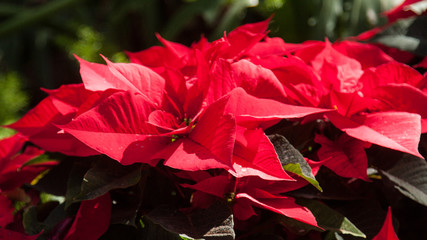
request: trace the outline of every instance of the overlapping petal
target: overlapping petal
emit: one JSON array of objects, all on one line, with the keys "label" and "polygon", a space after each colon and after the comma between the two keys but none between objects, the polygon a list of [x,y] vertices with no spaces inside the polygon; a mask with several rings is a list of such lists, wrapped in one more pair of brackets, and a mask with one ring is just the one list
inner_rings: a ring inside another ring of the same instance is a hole
[{"label": "overlapping petal", "polygon": [[371,145],[356,139],[352,138],[345,134],[343,134],[334,142],[321,135],[316,135],[315,140],[318,143],[322,145],[317,154],[322,164],[330,169],[340,176],[350,178],[358,178],[366,181],[370,181],[367,175],[368,160],[365,149]]},{"label": "overlapping petal", "polygon": [[395,150],[408,153],[423,158],[418,151],[418,147],[421,131],[421,125],[420,116],[417,114],[402,112],[378,112],[352,118],[353,119],[346,118],[336,113],[331,113],[327,115],[330,121],[336,126],[350,136],[360,140]]},{"label": "overlapping petal", "polygon": [[[234,200],[233,207],[233,215],[239,220],[247,220],[251,217],[257,214],[253,207],[269,210],[298,220],[314,226],[318,226],[316,220],[312,214],[307,208],[297,205],[293,198],[280,195],[276,195],[268,192],[269,186],[269,181],[265,181],[258,178],[237,178],[238,183],[233,187],[234,182],[230,182],[229,177],[224,175],[207,178],[193,185],[185,184],[181,184],[185,187],[190,188],[222,198],[230,196],[232,201]],[[287,190],[281,189],[282,193]],[[252,185],[252,183],[257,183],[259,184]]]},{"label": "overlapping petal", "polygon": [[247,129],[241,128],[237,133],[237,137],[234,149],[233,167],[229,172],[237,178],[240,178],[250,176],[257,176],[263,179],[275,181],[280,180],[285,180],[296,181],[284,171],[279,159],[274,149],[274,147],[265,134],[262,129]]},{"label": "overlapping petal", "polygon": [[[249,200],[251,205],[263,208],[286,216],[295,219],[313,226],[317,226],[317,222],[315,218],[311,212],[306,208],[296,204],[294,199],[290,197],[282,196],[276,196],[269,193],[260,189],[255,189],[251,194],[245,193],[240,193],[236,194],[236,202],[235,206],[238,206],[240,200],[245,199]],[[241,208],[235,207],[234,212],[238,218],[240,214],[247,217],[247,213],[242,211],[248,211],[247,207]]]},{"label": "overlapping petal", "polygon": [[144,96],[138,93],[126,92],[116,92],[95,107],[80,115],[72,121],[64,125],[58,126],[65,131],[72,135],[90,147],[119,161],[122,159],[124,151],[131,143],[144,140],[147,136],[146,135],[155,133],[155,127],[150,125],[146,121],[150,113],[157,108]]}]

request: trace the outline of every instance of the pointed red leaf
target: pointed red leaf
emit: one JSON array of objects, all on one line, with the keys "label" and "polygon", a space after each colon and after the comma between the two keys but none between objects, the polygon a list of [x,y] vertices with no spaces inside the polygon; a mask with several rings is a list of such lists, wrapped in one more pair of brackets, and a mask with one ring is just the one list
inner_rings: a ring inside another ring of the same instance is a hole
[{"label": "pointed red leaf", "polygon": [[229,114],[225,114],[221,111],[222,105],[214,104],[209,106],[204,114],[191,132],[189,138],[207,149],[223,163],[231,167],[232,163],[232,156],[236,135],[236,125],[234,117]]},{"label": "pointed red leaf", "polygon": [[361,90],[365,95],[370,95],[372,91],[376,88],[382,86],[390,84],[396,84],[403,83],[408,84],[413,86],[417,86],[423,78],[421,74],[414,69],[404,64],[396,62],[391,62],[381,65],[376,68],[368,69],[365,72],[359,80],[363,87]]},{"label": "pointed red leaf", "polygon": [[86,89],[94,91],[104,91],[108,89],[113,89],[138,92],[144,95],[154,103],[161,105],[165,87],[165,80],[159,75],[150,69],[141,65],[130,63],[113,63],[104,58],[108,65],[93,63],[91,63],[77,57],[81,66],[80,71],[84,85],[85,85]]},{"label": "pointed red leaf", "polygon": [[28,137],[30,141],[48,151],[57,152],[75,156],[86,156],[98,154],[96,151],[86,146],[69,134],[65,133],[59,133],[60,129],[53,124],[63,124],[69,122],[75,114],[79,111],[83,112],[94,104],[101,96],[95,93],[93,94],[83,88],[83,85],[65,85],[56,90],[51,90],[47,91],[50,95],[39,103],[36,107],[32,109],[19,120],[13,124],[6,126],[16,130]]},{"label": "pointed red leaf", "polygon": [[67,240],[78,240],[82,239],[91,240],[96,240],[100,238],[107,230],[110,224],[111,210],[112,205],[109,193],[92,200],[82,201],[79,210],[71,227],[64,239]]},{"label": "pointed red leaf", "polygon": [[169,41],[163,38],[158,34],[156,34],[156,36],[158,39],[169,51],[171,53],[178,58],[182,58],[188,54],[190,50],[190,48],[189,48],[184,45],[177,43]]},{"label": "pointed red leaf", "polygon": [[117,77],[117,82],[121,82],[127,86],[118,86],[118,90],[134,90],[146,96],[151,101],[159,106],[161,106],[164,99],[165,89],[165,80],[159,75],[150,69],[141,65],[129,63],[113,63],[105,59],[107,63],[109,69],[113,75]]},{"label": "pointed red leaf", "polygon": [[129,58],[132,63],[140,64],[150,68],[154,71],[160,73],[164,68],[166,66],[178,67],[182,64],[179,58],[178,58],[171,52],[167,48],[160,46],[154,46],[139,52],[126,52]]},{"label": "pointed red leaf", "polygon": [[413,66],[413,67],[418,68],[422,68],[427,69],[427,57],[424,57],[422,61]]},{"label": "pointed red leaf", "polygon": [[223,113],[230,113],[236,117],[236,123],[241,124],[249,125],[252,127],[256,127],[263,122],[268,122],[272,120],[301,118],[310,115],[334,111],[333,109],[325,109],[299,106],[282,103],[274,100],[258,98],[248,94],[241,88],[236,88],[227,95],[216,102],[225,101],[227,102]]},{"label": "pointed red leaf", "polygon": [[284,171],[272,144],[264,133],[262,129],[250,130],[241,129],[243,130],[238,131],[236,144],[234,148],[233,168],[228,171],[237,178],[240,178],[248,176],[257,176],[263,179],[275,181],[280,180],[286,180],[295,181]]},{"label": "pointed red leaf", "polygon": [[395,150],[407,153],[423,158],[418,151],[418,147],[421,131],[421,125],[420,116],[417,114],[402,112],[384,112],[372,113],[350,119],[342,116],[337,113],[327,113],[327,117],[336,127],[345,132],[350,136],[360,140]]},{"label": "pointed red leaf", "polygon": [[[276,196],[262,190],[258,189],[254,189],[254,192],[250,194],[246,193],[240,193],[236,194],[236,201],[235,205],[239,205],[239,200],[244,199],[250,200],[252,205],[272,211],[286,216],[297,220],[317,227],[317,222],[310,210],[304,207],[300,206],[295,203],[295,199],[290,197],[282,196]],[[234,211],[236,218],[241,217],[242,212],[238,211]],[[243,216],[247,214],[244,212]]]},{"label": "pointed red leaf", "polygon": [[82,105],[94,104],[101,96],[100,94],[85,89],[83,84],[71,84],[67,85],[61,85],[58,89],[50,90],[43,90],[48,93],[52,103],[58,111],[58,112],[64,116],[68,114],[78,112]]},{"label": "pointed red leaf", "polygon": [[75,55],[76,59],[80,62],[80,74],[83,82],[86,89],[93,91],[104,91],[108,89],[120,89],[127,90],[130,88],[134,89],[128,82],[124,82],[117,78],[110,70],[107,65],[89,62],[82,59]]},{"label": "pointed red leaf", "polygon": [[149,114],[155,109],[145,97],[141,95],[128,92],[118,92],[113,94],[95,107],[88,111],[83,113],[67,124],[59,126],[64,131],[72,135],[90,147],[119,161],[122,159],[123,153],[131,142],[141,141],[146,138],[145,134],[152,134],[155,128],[147,124],[146,121]]},{"label": "pointed red leaf", "polygon": [[246,60],[241,60],[237,62],[231,63],[224,60],[217,60],[215,63],[211,73],[210,84],[207,98],[208,100],[208,104],[225,95],[236,87],[242,87],[247,93],[256,97],[263,98],[274,99],[278,101],[285,102],[286,100],[286,94],[282,85],[280,82],[271,70],[256,65]]},{"label": "pointed red leaf", "polygon": [[40,102],[36,107],[32,109],[28,112],[20,119],[16,122],[7,126],[8,127],[16,130],[26,136],[31,136],[43,131],[45,127],[49,127],[50,123],[55,122],[59,119],[65,119],[59,113],[57,108],[54,105],[51,98],[47,97]]},{"label": "pointed red leaf", "polygon": [[168,146],[168,145],[172,143],[172,138],[169,136],[146,136],[146,137],[134,142],[130,143],[124,151],[120,163],[124,165],[129,165],[135,163],[145,163],[154,166],[161,160],[159,157],[155,157],[157,153],[165,150]]},{"label": "pointed red leaf", "polygon": [[226,193],[231,190],[230,187],[231,182],[229,176],[213,176],[215,177],[210,177],[200,181],[193,185],[187,184],[181,184],[181,186],[188,188],[190,188],[196,190],[213,195],[218,197],[223,198]]},{"label": "pointed red leaf", "polygon": [[367,175],[368,160],[365,149],[371,145],[343,134],[339,138],[337,141],[332,141],[321,135],[316,135],[315,142],[322,145],[317,154],[322,164],[330,169],[340,176],[348,178],[358,178],[366,181],[370,181]]},{"label": "pointed red leaf", "polygon": [[254,46],[258,42],[266,36],[266,32],[270,19],[268,19],[261,22],[243,25],[237,28],[232,31],[225,37],[221,39],[214,42],[224,41],[228,43],[224,49],[220,53],[220,57],[228,59],[231,59],[239,57],[244,54]]},{"label": "pointed red leaf", "polygon": [[372,93],[372,97],[377,99],[381,101],[383,105],[381,110],[386,111],[403,111],[407,112],[416,113],[420,115],[422,119],[421,120],[422,133],[427,132],[427,108],[425,107],[427,104],[427,93],[423,92],[420,90],[410,85],[404,84],[391,84],[379,87],[375,89]]},{"label": "pointed red leaf", "polygon": [[372,240],[398,240],[398,238],[394,230],[392,220],[391,208],[389,206],[386,218],[384,222],[384,224],[380,231]]},{"label": "pointed red leaf", "polygon": [[[0,195],[0,229],[4,228],[6,225],[12,222],[14,218],[13,213],[15,209],[10,200],[5,196],[1,194]],[[1,236],[0,239],[2,239]]]},{"label": "pointed red leaf", "polygon": [[186,138],[181,138],[183,139],[178,139],[166,147],[160,152],[159,152],[152,158],[161,159],[165,159],[164,165],[172,168],[184,170],[188,171],[192,171],[212,169],[219,168],[226,169],[230,168],[231,163],[227,162],[223,162],[214,155],[205,147],[197,143],[190,139]]},{"label": "pointed red leaf", "polygon": [[2,169],[7,163],[7,161],[20,151],[24,144],[27,140],[24,136],[18,133],[10,137],[6,138],[0,140],[0,169]]},{"label": "pointed red leaf", "polygon": [[394,59],[376,46],[371,44],[367,44],[361,43],[354,41],[341,41],[333,43],[333,47],[334,49],[347,56],[358,61],[362,66],[362,70],[370,67],[376,67],[382,64],[394,61]]},{"label": "pointed red leaf", "polygon": [[[24,152],[20,153],[21,148],[20,148],[14,152],[13,151],[13,156],[11,156],[4,158],[0,158],[0,173],[4,174],[9,171],[12,172],[18,172],[21,167],[27,162],[32,159],[39,156],[44,153],[44,151],[32,146],[29,146],[25,148]],[[0,144],[6,143],[6,141],[1,141]]]}]

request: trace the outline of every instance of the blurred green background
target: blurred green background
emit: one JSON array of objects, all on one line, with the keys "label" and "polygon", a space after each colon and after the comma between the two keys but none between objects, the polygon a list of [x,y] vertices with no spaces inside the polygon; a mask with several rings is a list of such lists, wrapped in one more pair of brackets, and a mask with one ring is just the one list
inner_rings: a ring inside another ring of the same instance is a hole
[{"label": "blurred green background", "polygon": [[[72,54],[76,54],[89,61],[102,62],[99,53],[114,61],[119,62],[128,61],[122,50],[135,51],[142,50],[159,43],[155,36],[156,32],[166,39],[188,45],[200,39],[202,34],[211,41],[220,38],[223,34],[242,24],[260,21],[272,16],[269,36],[279,36],[288,42],[300,42],[311,39],[322,40],[326,37],[333,41],[358,34],[375,26],[384,24],[385,20],[378,14],[401,1],[386,0],[168,0],[0,0],[0,124],[8,124],[16,120],[47,95],[40,88],[54,89],[63,84],[80,82],[78,65]],[[0,128],[0,138],[12,134],[11,130]]]}]

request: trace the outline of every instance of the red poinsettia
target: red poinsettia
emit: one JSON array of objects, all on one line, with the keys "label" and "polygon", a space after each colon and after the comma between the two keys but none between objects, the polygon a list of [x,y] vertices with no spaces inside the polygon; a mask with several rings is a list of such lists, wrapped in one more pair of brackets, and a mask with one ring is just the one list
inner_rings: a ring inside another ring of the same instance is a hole
[{"label": "red poinsettia", "polygon": [[[289,96],[296,102],[302,105],[337,108],[337,112],[326,114],[329,120],[336,126],[350,136],[360,140],[396,150],[406,152],[421,157],[417,150],[420,133],[426,131],[425,119],[427,118],[423,104],[427,99],[421,88],[425,84],[422,75],[408,66],[394,61],[372,45],[357,44],[346,42],[341,42],[334,44],[319,42],[308,42],[295,51],[291,58],[292,64],[285,63],[289,60],[282,60],[283,66],[275,66],[273,70],[286,87]],[[307,81],[296,83],[288,81],[292,66],[298,67],[302,71],[313,72],[305,74]],[[367,49],[376,49],[371,51],[372,57],[369,62],[364,61]],[[303,61],[308,67],[302,68],[299,61]],[[414,98],[418,99],[415,103]]]},{"label": "red poinsettia", "polygon": [[[175,168],[189,170],[197,170],[213,168],[231,168],[233,151],[238,126],[249,128],[268,126],[284,118],[300,118],[305,116],[331,110],[290,105],[268,98],[262,98],[264,85],[275,79],[273,74],[264,77],[258,67],[250,65],[242,69],[241,65],[235,70],[226,64],[228,75],[228,85],[211,87],[207,92],[196,88],[203,83],[203,72],[197,78],[190,81],[176,75],[164,77],[146,67],[136,64],[111,63],[107,61],[107,65],[96,64],[80,60],[82,77],[86,90],[103,94],[94,105],[85,104],[77,110],[78,114],[68,123],[55,125],[66,133],[70,134],[93,149],[125,164],[131,164],[135,162],[142,162],[154,165],[161,159],[165,159],[165,165]],[[222,79],[223,75],[217,74]]]},{"label": "red poinsettia", "polygon": [[[9,126],[26,134],[33,142],[52,151],[59,151],[66,154],[83,156],[103,153],[125,164],[144,162],[154,165],[162,159],[167,166],[189,170],[216,168],[233,168],[232,157],[236,135],[244,132],[235,130],[241,127],[250,129],[265,128],[284,118],[300,118],[305,116],[331,110],[296,106],[285,104],[287,98],[282,85],[271,71],[243,59],[246,55],[263,57],[273,54],[283,53],[283,42],[278,39],[267,39],[262,43],[258,42],[266,36],[267,21],[240,27],[221,39],[209,44],[204,38],[190,48],[159,38],[166,47],[154,47],[136,54],[129,54],[132,60],[138,64],[111,63],[107,60],[107,65],[90,63],[80,59],[82,80],[85,85],[71,85],[49,92],[49,96],[21,120]],[[277,156],[274,161],[278,163]]]}]

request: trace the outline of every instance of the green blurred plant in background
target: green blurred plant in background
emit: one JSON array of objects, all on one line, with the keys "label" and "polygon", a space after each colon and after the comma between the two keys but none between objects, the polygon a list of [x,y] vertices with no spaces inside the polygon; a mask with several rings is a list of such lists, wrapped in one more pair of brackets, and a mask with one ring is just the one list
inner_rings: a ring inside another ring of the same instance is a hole
[{"label": "green blurred plant in background", "polygon": [[[21,111],[27,104],[28,98],[26,94],[22,90],[21,81],[16,72],[8,72],[0,75],[0,124],[8,124],[14,122],[20,117]],[[10,129],[0,128],[0,139],[13,134],[13,131]]]},{"label": "green blurred plant in background", "polygon": [[[183,0],[30,0],[3,0],[0,5],[0,124],[6,124],[18,118],[22,112],[38,103],[45,95],[39,87],[50,89],[56,88],[63,84],[79,82],[78,65],[73,56],[75,54],[89,61],[102,62],[101,54],[114,61],[128,61],[122,50],[137,51],[159,44],[154,33],[159,33],[163,38],[188,45],[199,39],[202,34],[211,40],[221,37],[224,33],[244,23],[259,21],[273,16],[269,36],[279,36],[290,42],[301,42],[305,40],[322,40],[326,37],[332,41],[355,35],[385,22],[378,13],[393,6],[396,1],[390,0]],[[0,136],[12,134],[1,129]]]}]

